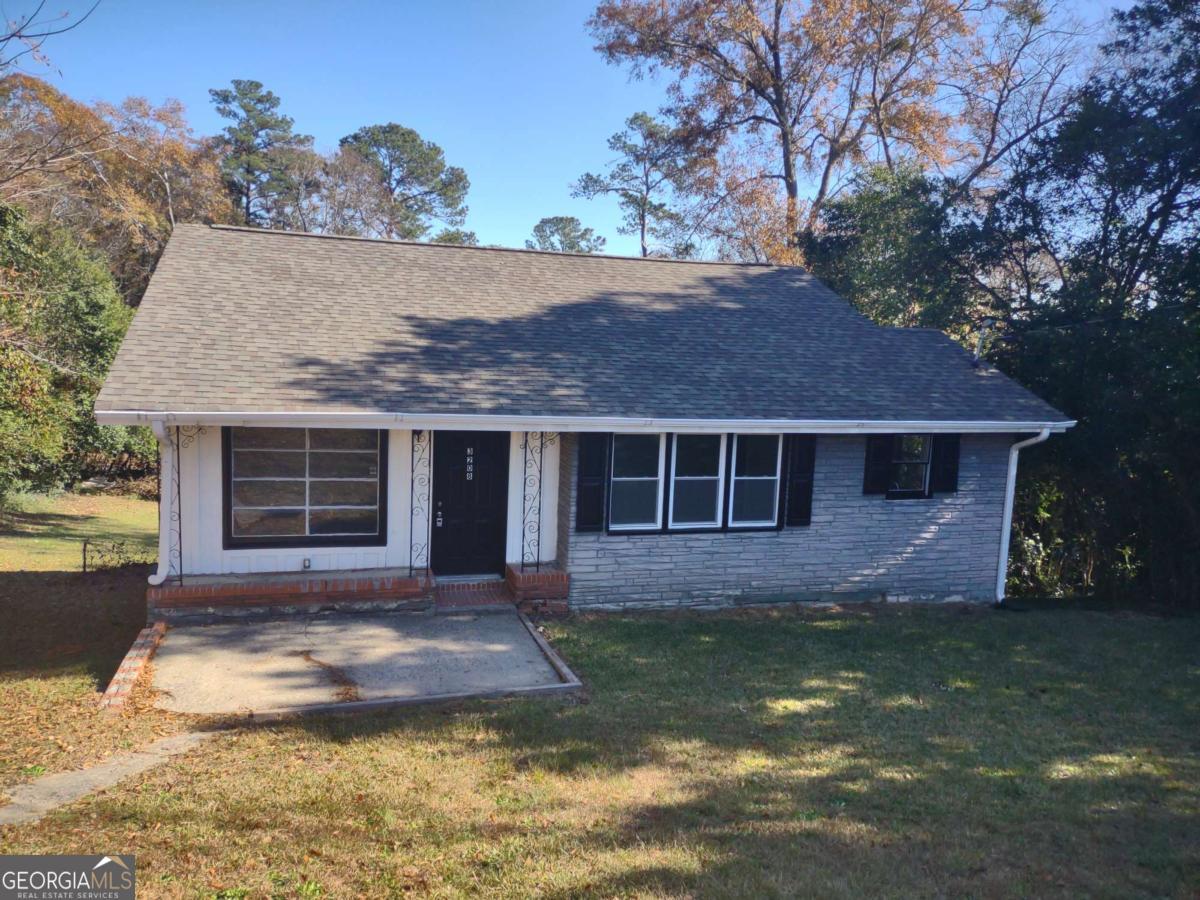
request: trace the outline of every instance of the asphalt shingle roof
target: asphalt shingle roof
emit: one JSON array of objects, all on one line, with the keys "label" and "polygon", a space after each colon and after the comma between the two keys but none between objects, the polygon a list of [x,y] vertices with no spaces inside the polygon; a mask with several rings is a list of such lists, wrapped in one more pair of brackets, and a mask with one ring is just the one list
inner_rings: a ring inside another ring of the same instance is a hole
[{"label": "asphalt shingle roof", "polygon": [[612,417],[889,421],[1063,422],[1068,418],[990,366],[972,367],[969,355],[938,331],[876,327],[808,273],[794,267],[678,262],[336,238],[184,224],[175,229],[96,404],[97,411],[190,412],[362,412]]}]

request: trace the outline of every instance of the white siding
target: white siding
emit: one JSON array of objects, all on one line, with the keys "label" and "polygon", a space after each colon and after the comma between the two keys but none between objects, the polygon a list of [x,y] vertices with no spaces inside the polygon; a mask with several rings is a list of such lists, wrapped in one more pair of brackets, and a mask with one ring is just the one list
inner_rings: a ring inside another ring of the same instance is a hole
[{"label": "white siding", "polygon": [[[557,543],[557,509],[558,481],[561,439],[557,436],[551,440],[548,435],[541,467],[542,486],[540,494],[541,526],[539,558],[541,562],[550,562],[555,559]],[[507,530],[506,560],[515,563],[522,562],[522,528],[525,516],[524,500],[525,490],[525,457],[523,445],[524,432],[512,432],[509,459],[508,521]],[[530,542],[531,554],[535,543]],[[537,437],[531,443],[537,444]]]},{"label": "white siding", "polygon": [[[387,545],[370,547],[223,549],[223,504],[221,428],[212,426],[204,428],[190,443],[181,448],[180,471],[181,522],[183,538],[183,566],[185,575],[302,571],[307,558],[310,570],[319,571],[392,567],[406,567],[409,563],[411,431],[396,429],[389,431],[388,454]],[[517,562],[521,561],[521,528],[524,511],[524,460],[521,433],[511,433],[508,508],[507,560]],[[557,507],[559,452],[558,440],[546,447],[543,464],[541,560],[547,562],[554,560],[557,541]],[[166,548],[160,546],[160,555],[166,556]],[[164,471],[164,486],[170,478]]]}]

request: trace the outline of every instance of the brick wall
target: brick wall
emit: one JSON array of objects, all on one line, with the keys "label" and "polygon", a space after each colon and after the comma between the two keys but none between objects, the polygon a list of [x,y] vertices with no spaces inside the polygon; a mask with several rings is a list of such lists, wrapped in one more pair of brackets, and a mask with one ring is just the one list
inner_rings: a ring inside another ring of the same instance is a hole
[{"label": "brick wall", "polygon": [[865,437],[836,435],[818,437],[811,526],[770,532],[624,536],[574,531],[576,440],[564,434],[560,496],[560,526],[559,561],[571,574],[570,604],[574,608],[613,608],[649,606],[722,606],[742,600],[872,598],[993,600],[997,568],[1008,454],[1013,438],[1008,435],[963,435],[958,493],[926,500],[896,501],[862,494]]}]

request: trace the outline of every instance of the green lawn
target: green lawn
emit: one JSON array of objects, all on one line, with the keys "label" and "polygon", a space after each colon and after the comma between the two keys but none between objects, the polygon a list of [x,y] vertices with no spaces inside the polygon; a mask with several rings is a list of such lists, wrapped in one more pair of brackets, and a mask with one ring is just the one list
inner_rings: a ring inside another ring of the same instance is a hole
[{"label": "green lawn", "polygon": [[54,495],[26,495],[16,498],[15,509],[0,513],[0,573],[18,571],[80,571],[82,541],[87,540],[110,544],[123,544],[128,555],[140,562],[154,561],[157,546],[158,508],[156,503],[136,498],[98,494],[84,495],[63,493]]},{"label": "green lawn", "polygon": [[587,702],[521,701],[305,721],[230,733],[192,754],[0,838],[5,853],[45,853],[101,847],[136,854],[143,896],[343,896],[487,894],[509,896],[1194,896],[1200,888],[1200,621],[1085,611],[1005,612],[911,607],[868,611],[578,619],[548,624],[548,634],[588,684]]}]

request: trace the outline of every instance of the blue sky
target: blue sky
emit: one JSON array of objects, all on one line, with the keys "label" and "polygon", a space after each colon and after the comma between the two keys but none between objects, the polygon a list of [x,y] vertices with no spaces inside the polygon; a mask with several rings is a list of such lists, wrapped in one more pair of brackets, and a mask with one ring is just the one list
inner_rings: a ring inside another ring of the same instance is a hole
[{"label": "blue sky", "polygon": [[[300,132],[314,135],[319,148],[328,149],[359,126],[396,121],[443,146],[448,162],[465,168],[471,181],[468,224],[484,243],[521,246],[539,217],[573,214],[608,239],[607,253],[636,254],[636,239],[616,234],[620,215],[613,201],[571,199],[568,184],[586,171],[600,171],[611,157],[605,142],[635,110],[655,111],[663,101],[665,81],[630,81],[624,69],[607,65],[595,51],[584,26],[595,0],[467,0],[412,2],[233,0],[103,0],[87,22],[45,45],[54,68],[44,71],[25,66],[77,99],[117,101],[134,94],[159,102],[171,96],[184,102],[197,133],[215,133],[224,123],[213,111],[207,91],[237,78],[257,79],[279,95]],[[1067,0],[1072,10],[1093,23],[1105,20],[1112,5],[1128,6],[1130,1]],[[80,12],[92,0],[56,0],[63,8]]]},{"label": "blue sky", "polygon": [[[361,125],[396,121],[443,146],[448,162],[464,167],[471,181],[468,224],[484,243],[521,246],[539,217],[558,214],[575,215],[609,239],[606,252],[636,254],[636,240],[615,233],[620,218],[614,202],[571,199],[568,184],[587,170],[599,170],[611,158],[605,141],[637,109],[653,111],[662,103],[662,83],[630,82],[622,69],[607,65],[593,49],[584,24],[595,3],[570,0],[438,3],[294,2],[206,2],[103,0],[90,19],[70,33],[53,38],[45,47],[54,69],[44,71],[25,66],[77,99],[116,101],[134,94],[157,102],[172,96],[184,102],[197,133],[215,133],[224,123],[213,111],[206,91],[237,78],[257,78],[282,98],[282,109],[325,150]],[[59,0],[62,9],[83,9],[86,0]]]}]

